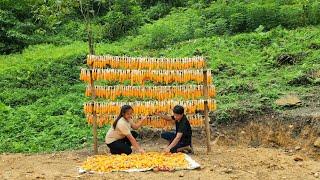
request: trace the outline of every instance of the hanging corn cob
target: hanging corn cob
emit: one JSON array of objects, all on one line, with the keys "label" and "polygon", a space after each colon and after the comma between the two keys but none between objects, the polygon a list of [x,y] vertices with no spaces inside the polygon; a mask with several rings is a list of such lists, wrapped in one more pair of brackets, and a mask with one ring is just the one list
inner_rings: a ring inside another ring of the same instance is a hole
[{"label": "hanging corn cob", "polygon": [[[203,83],[203,74],[202,70],[132,70],[110,69],[81,69],[80,80],[87,82],[90,82],[90,71],[92,74],[92,80],[96,80],[117,81],[122,83],[126,80],[131,80],[131,83],[143,84],[144,81],[149,80],[157,83],[168,84],[176,82],[179,83],[186,83],[192,81],[196,82],[198,84]],[[208,84],[212,83],[211,71],[208,71]]]},{"label": "hanging corn cob", "polygon": [[[202,84],[204,78],[202,69],[206,67],[204,59],[200,57],[190,58],[136,58],[113,56],[97,56],[89,55],[87,58],[87,64],[94,69],[81,69],[80,80],[87,82],[101,80],[123,83],[127,81],[131,81],[131,86],[88,86],[85,93],[86,96],[91,96],[94,89],[96,97],[104,98],[114,100],[118,97],[132,97],[153,99],[159,101],[120,102],[89,102],[84,105],[84,109],[88,124],[93,124],[94,118],[93,113],[96,113],[95,119],[99,127],[113,123],[120,111],[120,107],[125,104],[129,104],[133,107],[135,114],[148,116],[143,125],[151,128],[172,129],[172,122],[160,118],[156,116],[149,116],[159,112],[172,113],[172,109],[175,105],[179,104],[185,107],[185,111],[192,127],[200,127],[204,126],[204,119],[202,115],[196,114],[198,110],[204,110],[204,101],[203,97],[204,91],[204,86],[200,85],[161,86],[132,86],[134,84],[139,84],[144,85],[144,81],[150,81],[154,83],[165,84],[180,83],[186,83],[191,81],[196,84]],[[207,70],[208,88],[208,98],[214,98],[216,94],[215,86],[211,85],[212,81],[211,71]],[[214,111],[216,108],[215,100],[209,99],[208,106],[210,111]],[[110,69],[102,69],[104,68],[112,68]]]},{"label": "hanging corn cob", "polygon": [[[134,110],[135,113],[141,115],[152,115],[156,113],[157,112],[162,112],[171,113],[172,109],[175,105],[179,104],[185,107],[187,115],[188,114],[195,114],[197,110],[204,110],[204,100],[197,100],[181,101],[177,101],[172,100],[168,101],[155,101],[121,102],[94,102],[85,103],[84,106],[84,110],[85,114],[91,114],[94,112],[97,114],[109,114],[107,115],[114,114],[119,114],[119,111],[122,105],[128,104],[132,106]],[[208,102],[209,110],[213,112],[216,108],[216,104],[215,100],[209,98]]]},{"label": "hanging corn cob", "polygon": [[169,69],[176,70],[185,69],[189,69],[193,68],[198,69],[204,68],[205,62],[204,58],[200,57],[186,58],[136,58],[121,56],[123,57],[117,56],[102,56],[88,55],[87,58],[87,65],[88,65],[94,68],[104,68],[109,67],[113,69],[117,69],[121,68],[126,69],[146,69],[150,70],[157,69]]},{"label": "hanging corn cob", "polygon": [[[148,98],[151,98],[157,100],[166,100],[175,98],[192,99],[198,99],[202,97],[203,87],[202,85],[198,85],[176,86],[143,86],[145,87],[137,86],[123,86],[119,85],[117,86],[96,86],[94,87],[97,97],[110,99],[114,101],[116,97],[124,96],[125,97]],[[209,97],[213,98],[216,95],[215,88],[213,85],[208,86]],[[87,86],[85,93],[86,96],[91,96],[92,88],[89,86]]]},{"label": "hanging corn cob", "polygon": [[[171,129],[172,129],[174,124],[172,121],[168,121],[159,117],[155,116],[148,116],[146,120],[143,122],[143,126],[151,127],[152,128]],[[105,125],[112,125],[114,121],[117,117],[117,115],[97,115],[97,124],[100,128],[101,127]],[[204,116],[196,114],[198,115],[187,115],[187,117],[192,127],[202,127],[203,125],[203,117]],[[93,115],[86,115],[87,123],[91,125],[93,124]],[[138,116],[134,116],[133,119],[139,119],[139,117]]]}]

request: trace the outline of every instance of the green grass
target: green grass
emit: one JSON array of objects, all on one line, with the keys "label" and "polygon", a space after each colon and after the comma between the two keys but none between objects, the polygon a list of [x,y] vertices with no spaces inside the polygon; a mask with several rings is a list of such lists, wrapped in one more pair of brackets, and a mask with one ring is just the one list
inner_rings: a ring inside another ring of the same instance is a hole
[{"label": "green grass", "polygon": [[[294,93],[300,95],[314,91],[319,88],[319,78],[312,79],[306,85],[290,84],[290,82],[320,68],[320,48],[311,49],[311,45],[320,47],[320,26],[313,26],[287,30],[279,27],[266,32],[259,32],[245,33],[234,35],[214,36],[191,39],[184,33],[189,32],[188,25],[191,19],[198,16],[196,11],[189,9],[184,12],[178,11],[153,23],[143,26],[136,36],[128,36],[116,42],[108,44],[101,43],[96,45],[96,53],[117,55],[167,57],[181,57],[201,55],[206,57],[214,74],[214,83],[218,90],[217,100],[218,104],[217,118],[218,122],[227,122],[231,120],[234,112],[245,116],[248,112],[261,114],[266,107],[277,109],[273,102],[280,96],[289,93]],[[0,127],[0,152],[46,152],[87,147],[92,143],[92,135],[90,126],[86,125],[85,119],[82,109],[82,104],[88,99],[84,97],[85,84],[79,81],[79,73],[87,52],[87,44],[83,42],[74,42],[68,45],[58,46],[46,44],[29,47],[19,54],[0,56]],[[276,60],[280,54],[291,54],[297,58],[297,62],[293,65],[278,65]],[[107,127],[99,130],[99,139],[102,143]],[[200,32],[201,26],[193,26],[194,32]]]}]

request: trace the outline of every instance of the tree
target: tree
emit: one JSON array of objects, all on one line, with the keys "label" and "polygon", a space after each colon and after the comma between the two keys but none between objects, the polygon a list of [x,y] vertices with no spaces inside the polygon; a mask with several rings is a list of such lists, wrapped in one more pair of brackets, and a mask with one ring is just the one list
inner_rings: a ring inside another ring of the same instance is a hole
[{"label": "tree", "polygon": [[26,12],[30,12],[32,8],[25,0],[21,0],[21,2],[17,3],[13,1],[4,0],[0,2],[0,54],[8,54],[14,52],[18,52],[29,44],[34,42],[35,39],[31,36],[36,27],[35,25],[31,23],[32,16]]},{"label": "tree", "polygon": [[[87,33],[88,38],[88,42],[89,54],[95,54],[94,47],[94,41],[92,29],[93,18],[94,18],[96,13],[94,9],[94,5],[96,1],[100,6],[100,0],[78,0],[80,10],[82,15],[85,22]],[[99,7],[98,10],[99,12]]]}]

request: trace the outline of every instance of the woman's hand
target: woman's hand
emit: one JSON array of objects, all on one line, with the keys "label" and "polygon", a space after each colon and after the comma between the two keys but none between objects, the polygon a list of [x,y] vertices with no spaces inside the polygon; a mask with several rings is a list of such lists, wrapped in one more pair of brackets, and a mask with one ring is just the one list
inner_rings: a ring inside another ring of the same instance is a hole
[{"label": "woman's hand", "polygon": [[138,128],[142,127],[144,123],[145,120],[147,120],[147,117],[146,116],[142,116],[138,124]]},{"label": "woman's hand", "polygon": [[172,121],[175,120],[171,118],[171,117],[160,112],[155,112],[154,116],[155,115],[156,115],[163,119],[164,119],[168,121]]},{"label": "woman's hand", "polygon": [[143,126],[144,121],[148,118],[144,116],[142,117],[141,117],[139,121],[137,123],[133,123],[132,121],[131,126],[134,130],[135,130],[139,129],[142,125]]},{"label": "woman's hand", "polygon": [[143,154],[144,152],[145,154],[145,150],[143,148],[139,148],[138,151],[138,152]]},{"label": "woman's hand", "polygon": [[146,116],[142,116],[141,119],[142,122],[146,120],[148,118]]},{"label": "woman's hand", "polygon": [[170,150],[167,146],[163,151],[163,152],[168,153],[170,153]]}]

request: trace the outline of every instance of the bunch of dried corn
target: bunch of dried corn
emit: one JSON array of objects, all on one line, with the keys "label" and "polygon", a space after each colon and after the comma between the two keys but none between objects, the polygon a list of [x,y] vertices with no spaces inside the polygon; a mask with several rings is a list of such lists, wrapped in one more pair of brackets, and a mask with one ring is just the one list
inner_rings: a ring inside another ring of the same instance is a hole
[{"label": "bunch of dried corn", "polygon": [[118,68],[127,69],[147,69],[151,70],[158,69],[169,69],[174,70],[189,69],[193,68],[198,69],[204,68],[205,64],[205,62],[204,58],[200,57],[186,58],[144,58],[140,57],[136,58],[132,57],[108,56],[102,56],[88,55],[87,60],[87,65],[92,67],[95,68],[104,68],[108,67],[114,69],[120,69]]}]

